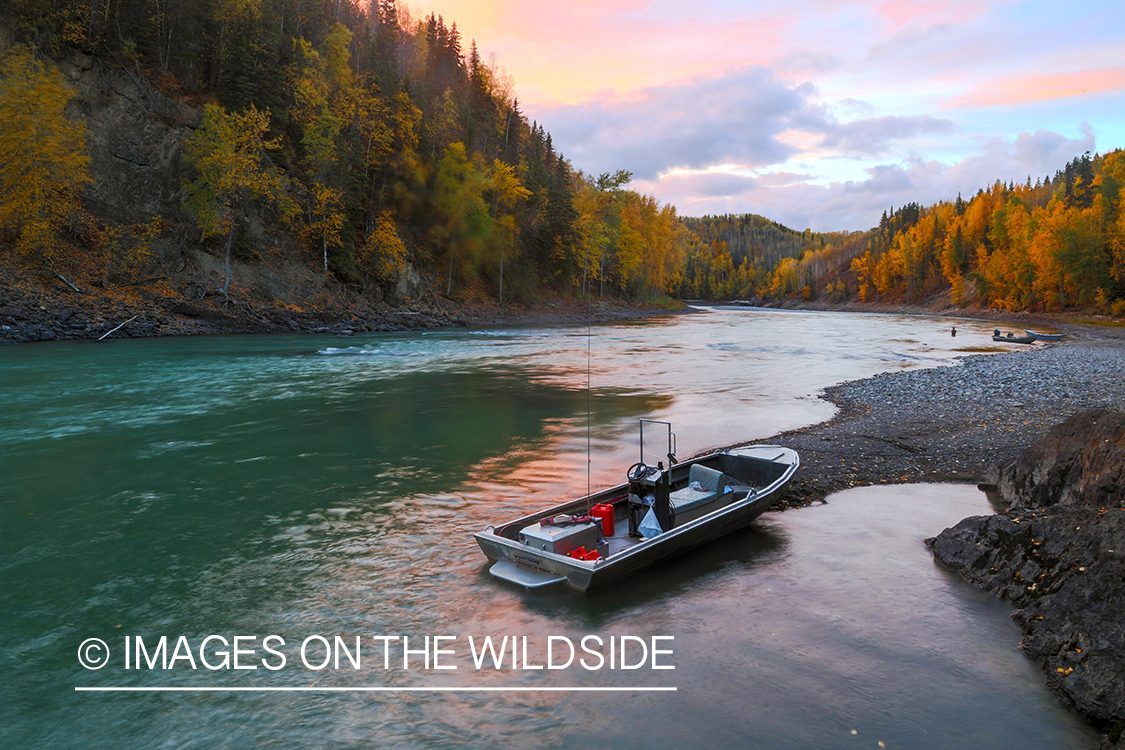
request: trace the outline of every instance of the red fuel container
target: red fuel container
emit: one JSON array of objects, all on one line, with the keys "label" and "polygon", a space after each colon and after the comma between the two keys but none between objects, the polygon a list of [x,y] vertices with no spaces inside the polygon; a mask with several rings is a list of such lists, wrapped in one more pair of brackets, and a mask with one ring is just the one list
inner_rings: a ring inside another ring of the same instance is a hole
[{"label": "red fuel container", "polygon": [[594,505],[591,512],[594,517],[600,519],[604,536],[609,537],[614,534],[614,509],[612,504],[603,504]]}]

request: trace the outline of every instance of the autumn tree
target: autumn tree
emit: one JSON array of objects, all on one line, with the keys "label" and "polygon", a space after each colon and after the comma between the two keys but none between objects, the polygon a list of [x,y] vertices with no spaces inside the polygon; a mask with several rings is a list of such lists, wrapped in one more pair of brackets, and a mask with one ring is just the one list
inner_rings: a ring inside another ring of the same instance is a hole
[{"label": "autumn tree", "polygon": [[473,263],[478,260],[483,245],[491,230],[491,218],[484,197],[485,191],[492,187],[490,177],[478,168],[467,155],[463,144],[456,142],[447,147],[444,155],[436,170],[431,198],[431,236],[436,245],[443,248],[448,259],[447,296],[451,294],[455,264],[467,261]]},{"label": "autumn tree", "polygon": [[323,273],[327,276],[329,268],[329,249],[343,246],[343,234],[345,220],[342,191],[315,181],[306,200],[307,222],[305,230],[311,240],[321,245],[323,264]]},{"label": "autumn tree", "polygon": [[370,277],[380,284],[390,283],[400,275],[405,268],[408,251],[399,235],[393,218],[389,212],[384,212],[375,219],[372,231],[357,253],[357,263],[365,275],[365,279]]},{"label": "autumn tree", "polygon": [[597,257],[596,275],[600,285],[599,296],[603,296],[607,255],[615,247],[622,223],[621,208],[623,201],[623,186],[632,180],[632,173],[626,170],[618,170],[614,173],[603,173],[596,179],[582,186],[582,190],[577,191],[575,205],[579,218],[579,235],[588,252]]},{"label": "autumn tree", "polygon": [[38,60],[27,47],[15,46],[0,60],[0,228],[14,235],[16,249],[51,261],[57,252],[59,232],[81,206],[81,190],[90,180],[88,172],[87,134],[84,126],[65,117],[65,107],[73,95],[57,69]]},{"label": "autumn tree", "polygon": [[369,226],[383,211],[388,198],[388,184],[393,185],[396,177],[417,170],[418,127],[422,114],[404,91],[390,97],[383,94],[373,85],[356,89],[355,131],[358,138],[356,154],[362,161],[364,172],[363,179],[370,207],[368,212]]},{"label": "autumn tree", "polygon": [[[307,40],[301,39],[294,41],[293,105],[289,111],[289,117],[300,127],[304,160],[316,180],[322,181],[336,161],[338,154],[337,139],[350,118],[350,113],[341,110],[354,109],[354,105],[340,87],[350,88],[351,78],[341,72],[340,55],[346,53],[346,43],[351,34],[343,33],[332,37],[336,47],[330,47],[324,58]],[[345,45],[342,51],[337,47]]]},{"label": "autumn tree", "polygon": [[504,283],[503,279],[505,254],[516,249],[518,232],[517,218],[518,206],[532,194],[521,183],[517,177],[513,168],[498,159],[493,162],[491,178],[492,192],[492,208],[494,245],[499,249],[499,301],[502,306],[504,299]]},{"label": "autumn tree", "polygon": [[577,230],[578,243],[583,257],[582,294],[588,294],[588,283],[592,281],[597,270],[594,266],[594,259],[604,253],[609,241],[606,223],[602,214],[602,195],[593,181],[582,179],[576,184],[574,206],[578,215]]},{"label": "autumn tree", "polygon": [[218,104],[209,104],[205,106],[203,126],[185,142],[184,153],[187,160],[194,168],[197,175],[186,186],[189,208],[195,213],[198,226],[204,238],[226,235],[224,283],[219,290],[225,295],[229,293],[231,244],[240,218],[256,203],[276,204],[288,216],[294,208],[284,192],[285,179],[266,157],[266,151],[280,147],[277,140],[267,141],[263,138],[269,127],[269,115],[251,106],[242,112],[228,113]]},{"label": "autumn tree", "polygon": [[1125,301],[1125,152],[1119,150],[1105,156],[1096,187],[1102,192],[1108,206],[1106,219],[1107,246],[1111,276],[1120,292],[1119,299]]}]

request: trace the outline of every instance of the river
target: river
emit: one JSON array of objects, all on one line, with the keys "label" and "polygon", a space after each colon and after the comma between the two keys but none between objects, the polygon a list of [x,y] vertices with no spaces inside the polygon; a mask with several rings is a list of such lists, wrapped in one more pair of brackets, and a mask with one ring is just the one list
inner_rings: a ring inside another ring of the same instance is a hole
[{"label": "river", "polygon": [[[0,660],[0,746],[29,748],[466,747],[635,747],[800,748],[1095,747],[1096,737],[1045,690],[1041,673],[1018,652],[1008,607],[937,568],[921,541],[966,516],[990,511],[975,488],[924,486],[852,490],[824,506],[762,517],[753,526],[603,591],[528,593],[493,580],[470,534],[486,525],[614,483],[637,458],[636,423],[642,416],[672,421],[681,457],[825,420],[834,409],[815,395],[827,385],[890,370],[950,365],[958,355],[988,346],[991,323],[951,319],[712,308],[696,314],[609,325],[499,328],[343,337],[250,336],[45,343],[0,349]],[[514,665],[478,661],[484,637],[527,645]]]}]

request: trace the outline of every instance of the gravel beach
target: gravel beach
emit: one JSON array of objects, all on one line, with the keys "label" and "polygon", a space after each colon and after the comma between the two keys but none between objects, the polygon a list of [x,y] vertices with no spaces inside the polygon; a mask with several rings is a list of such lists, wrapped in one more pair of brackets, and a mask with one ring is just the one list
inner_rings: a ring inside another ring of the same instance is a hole
[{"label": "gravel beach", "polygon": [[822,394],[841,410],[827,422],[774,436],[768,440],[796,449],[801,457],[802,467],[783,492],[775,508],[797,507],[824,500],[830,493],[860,485],[911,482],[985,482],[987,470],[1041,439],[1050,428],[1076,412],[1097,407],[1125,410],[1125,329],[1060,325],[1070,333],[1063,342],[1025,346],[1013,352],[965,356],[958,365],[884,374],[831,387]]}]

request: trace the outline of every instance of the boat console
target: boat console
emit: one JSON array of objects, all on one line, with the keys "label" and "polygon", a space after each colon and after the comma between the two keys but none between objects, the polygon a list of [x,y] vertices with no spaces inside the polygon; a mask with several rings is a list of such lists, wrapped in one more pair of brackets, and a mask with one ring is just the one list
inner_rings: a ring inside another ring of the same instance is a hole
[{"label": "boat console", "polygon": [[601,524],[597,522],[584,522],[565,525],[545,525],[541,522],[524,527],[519,533],[519,541],[532,548],[567,555],[581,548],[590,551],[598,551],[601,557],[608,555],[608,546],[601,532]]}]

